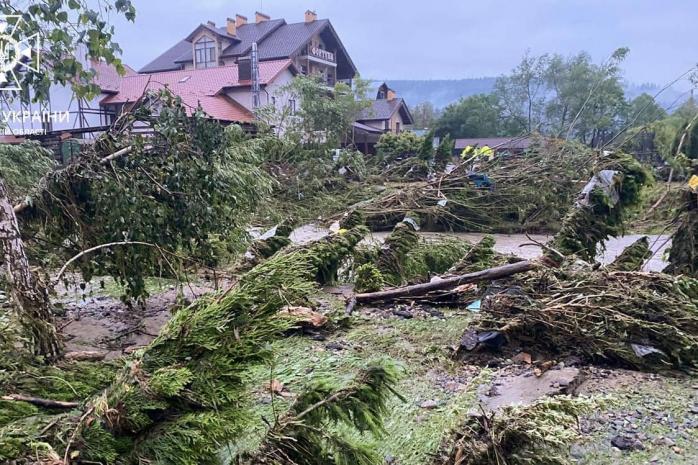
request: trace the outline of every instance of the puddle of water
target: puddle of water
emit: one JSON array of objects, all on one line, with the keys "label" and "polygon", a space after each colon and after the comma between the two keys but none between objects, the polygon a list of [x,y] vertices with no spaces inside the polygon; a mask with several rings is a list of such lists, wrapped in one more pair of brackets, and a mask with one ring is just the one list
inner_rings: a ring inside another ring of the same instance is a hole
[{"label": "puddle of water", "polygon": [[[528,237],[524,234],[492,234],[495,240],[495,250],[501,253],[512,254],[525,259],[531,259],[539,257],[542,253],[541,248],[532,243],[531,239],[537,242],[545,243],[552,238],[548,235],[534,234]],[[653,257],[644,264],[643,271],[660,271],[667,265],[663,258],[664,254],[670,244],[670,238],[666,235],[649,235],[651,249],[653,253]],[[597,255],[597,260],[604,264],[612,262],[624,249],[642,236],[638,234],[631,234],[622,237],[609,239],[605,244],[605,250]],[[293,242],[304,244],[322,238],[329,234],[329,229],[313,224],[308,224],[295,229],[290,237]],[[486,234],[476,233],[419,232],[427,241],[447,237],[461,239],[474,243],[480,240]],[[375,232],[369,234],[365,240],[369,242],[382,243],[390,232]]]}]

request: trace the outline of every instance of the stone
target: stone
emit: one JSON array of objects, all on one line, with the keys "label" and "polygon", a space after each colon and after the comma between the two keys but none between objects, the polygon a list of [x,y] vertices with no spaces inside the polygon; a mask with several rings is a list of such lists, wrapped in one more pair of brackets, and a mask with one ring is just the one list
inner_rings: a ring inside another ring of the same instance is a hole
[{"label": "stone", "polygon": [[421,402],[419,405],[420,408],[427,409],[432,409],[436,408],[441,404],[437,401],[432,399]]},{"label": "stone", "polygon": [[617,435],[611,439],[611,444],[615,447],[621,450],[627,451],[638,450],[643,450],[644,446],[641,441],[635,438],[621,435]]}]

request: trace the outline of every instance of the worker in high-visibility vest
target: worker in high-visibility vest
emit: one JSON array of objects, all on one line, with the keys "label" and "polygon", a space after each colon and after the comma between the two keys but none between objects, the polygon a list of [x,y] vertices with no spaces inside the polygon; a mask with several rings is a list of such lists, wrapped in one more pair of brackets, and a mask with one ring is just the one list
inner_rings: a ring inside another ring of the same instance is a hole
[{"label": "worker in high-visibility vest", "polygon": [[486,145],[481,147],[467,145],[463,150],[461,154],[461,158],[464,159],[468,158],[467,162],[473,161],[477,159],[486,160],[490,160],[494,157],[495,153],[493,149]]}]

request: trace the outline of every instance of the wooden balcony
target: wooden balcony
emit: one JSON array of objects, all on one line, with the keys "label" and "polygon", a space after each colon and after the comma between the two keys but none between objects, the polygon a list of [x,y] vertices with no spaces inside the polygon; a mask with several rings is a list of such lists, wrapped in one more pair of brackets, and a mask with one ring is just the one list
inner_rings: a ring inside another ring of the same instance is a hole
[{"label": "wooden balcony", "polygon": [[333,52],[315,47],[308,47],[307,53],[308,58],[320,60],[320,61],[329,63],[336,64],[336,56]]}]

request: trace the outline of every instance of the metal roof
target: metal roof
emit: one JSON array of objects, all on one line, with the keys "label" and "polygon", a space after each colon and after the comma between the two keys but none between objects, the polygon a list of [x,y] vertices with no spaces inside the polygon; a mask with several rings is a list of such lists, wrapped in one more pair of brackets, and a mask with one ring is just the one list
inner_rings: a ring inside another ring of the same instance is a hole
[{"label": "metal roof", "polygon": [[142,67],[139,72],[144,73],[150,73],[179,69],[183,67],[175,62],[185,53],[192,53],[192,44],[186,40],[182,40],[149,63]]},{"label": "metal roof", "polygon": [[304,22],[288,24],[284,19],[277,19],[256,23],[248,23],[237,27],[235,36],[228,35],[225,27],[214,28],[207,24],[198,25],[188,37],[169,49],[142,68],[139,72],[148,73],[180,69],[183,63],[192,61],[192,44],[190,40],[200,28],[205,28],[228,40],[233,42],[222,51],[221,57],[232,57],[248,55],[253,42],[258,42],[258,54],[260,60],[268,60],[293,57],[315,34],[320,33],[327,29],[333,37],[346,60],[337,63],[343,73],[349,72],[352,76],[356,73],[356,68],[328,19],[321,19],[310,22]]},{"label": "metal roof", "polygon": [[362,110],[362,111],[356,121],[386,120],[390,119],[397,110],[401,111],[405,124],[413,124],[413,119],[403,99],[401,98],[395,98],[390,100],[386,99],[380,99],[371,101],[371,106]]}]

